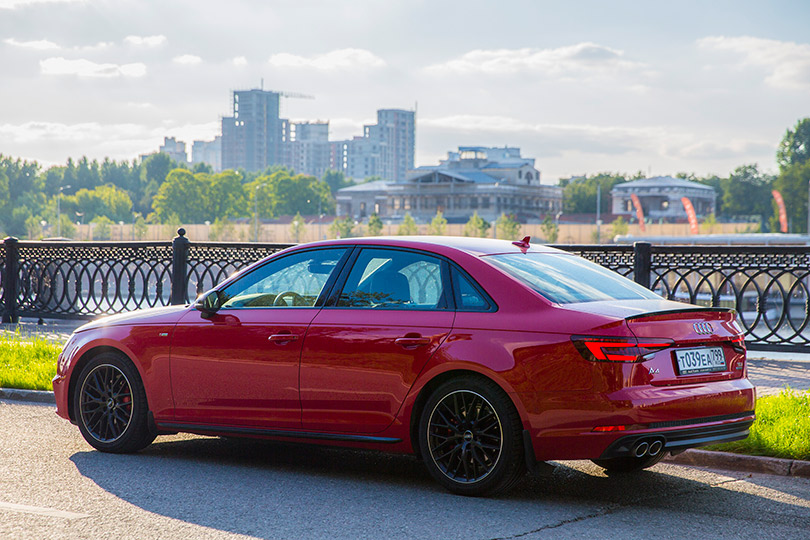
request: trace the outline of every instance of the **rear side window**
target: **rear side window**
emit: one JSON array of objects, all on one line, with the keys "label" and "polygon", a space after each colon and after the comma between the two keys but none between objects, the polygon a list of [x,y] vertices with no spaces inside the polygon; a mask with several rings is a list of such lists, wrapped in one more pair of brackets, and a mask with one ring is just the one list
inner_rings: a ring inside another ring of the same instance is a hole
[{"label": "rear side window", "polygon": [[484,258],[515,278],[523,282],[552,302],[560,304],[597,301],[644,299],[662,299],[658,295],[634,282],[598,265],[573,255],[548,253],[535,253],[531,253],[491,255]]},{"label": "rear side window", "polygon": [[452,277],[457,309],[461,311],[489,311],[494,307],[487,295],[480,290],[470,279],[470,278],[456,268],[452,268]]},{"label": "rear side window", "polygon": [[338,306],[345,307],[379,309],[404,309],[427,310],[446,309],[442,271],[442,261],[427,254],[379,248],[369,248],[361,251],[351,271],[338,301]]}]

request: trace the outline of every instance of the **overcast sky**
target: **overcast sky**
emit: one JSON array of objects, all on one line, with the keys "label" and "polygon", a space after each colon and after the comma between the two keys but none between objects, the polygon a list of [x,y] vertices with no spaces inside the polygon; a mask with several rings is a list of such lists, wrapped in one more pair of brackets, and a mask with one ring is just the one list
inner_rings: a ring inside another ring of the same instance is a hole
[{"label": "overcast sky", "polygon": [[786,129],[810,114],[810,1],[535,1],[349,0],[337,1],[205,0],[0,0],[0,154],[62,165],[68,157],[131,159],[156,149],[166,135],[188,142],[220,134],[220,116],[231,114],[231,90],[260,87],[312,95],[315,99],[283,99],[282,115],[293,120],[329,120],[331,139],[361,135],[363,123],[374,123],[377,108],[417,108],[416,165],[430,165],[460,145],[519,146],[524,156],[534,157],[546,184],[563,177],[607,171],[661,175],[689,172],[725,176],[740,164],[758,163],[764,171],[776,172],[775,150]]}]

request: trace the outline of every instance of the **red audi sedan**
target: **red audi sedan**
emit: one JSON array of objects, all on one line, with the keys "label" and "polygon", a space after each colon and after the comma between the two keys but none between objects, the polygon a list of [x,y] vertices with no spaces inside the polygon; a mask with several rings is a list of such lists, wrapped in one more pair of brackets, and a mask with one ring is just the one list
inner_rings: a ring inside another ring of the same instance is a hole
[{"label": "red audi sedan", "polygon": [[453,493],[488,496],[506,490],[539,461],[589,459],[611,472],[648,468],[667,454],[702,445],[745,438],[754,419],[755,389],[748,380],[743,335],[734,311],[672,302],[604,268],[565,252],[520,241],[438,237],[396,237],[327,241],[288,248],[245,269],[202,296],[193,305],[162,307],[104,318],[79,327],[64,347],[53,383],[59,415],[76,424],[89,444],[104,452],[135,452],[149,445],[157,435],[184,432],[210,435],[270,438],[417,454],[437,481]]}]

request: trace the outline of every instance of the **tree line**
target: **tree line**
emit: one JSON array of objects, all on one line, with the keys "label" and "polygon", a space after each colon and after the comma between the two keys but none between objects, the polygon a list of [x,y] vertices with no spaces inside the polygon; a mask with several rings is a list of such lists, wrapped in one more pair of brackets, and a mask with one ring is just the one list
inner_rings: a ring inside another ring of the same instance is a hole
[{"label": "tree line", "polygon": [[[264,219],[285,215],[335,215],[335,191],[354,183],[340,172],[328,171],[321,179],[276,166],[257,172],[230,170],[216,173],[206,164],[196,164],[192,168],[172,160],[167,154],[156,153],[139,160],[128,161],[69,159],[65,165],[44,168],[37,163],[0,155],[0,231],[6,235],[34,238],[57,235],[71,236],[74,223],[97,223],[100,229],[119,222],[135,224],[135,230],[145,232],[147,223],[219,223],[255,216]],[[804,118],[787,130],[777,149],[778,174],[765,174],[754,164],[741,165],[726,177],[701,177],[681,172],[677,176],[709,185],[718,193],[716,219],[761,222],[762,230],[776,230],[776,209],[771,196],[772,189],[780,191],[787,204],[791,232],[807,232],[808,184],[810,180],[810,118]],[[634,175],[607,173],[561,180],[564,214],[593,214],[596,208],[597,188],[601,188],[601,213],[609,213],[610,191],[616,184],[644,177],[640,172]],[[466,225],[470,235],[485,236],[491,225],[475,214]],[[334,235],[354,235],[354,223],[344,219],[333,223]],[[495,228],[510,230],[515,219],[502,215]],[[556,225],[547,215],[544,224],[550,238],[556,235]],[[431,231],[442,230],[442,215],[438,214],[430,226]],[[369,232],[374,232],[378,216],[369,225]],[[406,221],[403,231],[412,230]]]},{"label": "tree line", "polygon": [[[778,231],[778,210],[772,196],[773,189],[779,191],[786,202],[790,231],[800,233],[807,232],[808,190],[810,183],[810,117],[798,120],[794,127],[787,130],[778,147],[776,156],[779,169],[778,174],[767,174],[760,171],[757,164],[740,165],[726,177],[710,176],[702,177],[687,173],[679,173],[674,176],[711,186],[718,194],[715,219],[726,221],[746,221],[759,223],[762,230]],[[597,190],[601,188],[600,213],[605,214],[611,213],[609,191],[617,184],[647,177],[640,171],[633,175],[606,173],[559,180],[563,190],[563,213],[568,214],[592,214],[596,212]]]}]

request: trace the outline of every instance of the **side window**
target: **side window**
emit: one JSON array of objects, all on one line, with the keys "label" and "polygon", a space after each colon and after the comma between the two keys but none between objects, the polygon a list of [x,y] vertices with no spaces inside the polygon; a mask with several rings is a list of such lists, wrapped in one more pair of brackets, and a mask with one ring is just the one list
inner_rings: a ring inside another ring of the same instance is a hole
[{"label": "side window", "polygon": [[270,262],[235,281],[220,292],[221,308],[262,308],[285,307],[313,307],[317,299],[344,252],[346,248],[335,248],[295,253]]},{"label": "side window", "polygon": [[338,301],[338,307],[355,307],[375,309],[404,309],[425,310],[446,309],[442,272],[443,262],[438,258],[426,254],[385,249],[364,249],[360,253],[351,271]]},{"label": "side window", "polygon": [[474,284],[468,276],[457,269],[453,267],[452,272],[452,277],[457,308],[460,311],[488,311],[494,306],[486,295]]}]

